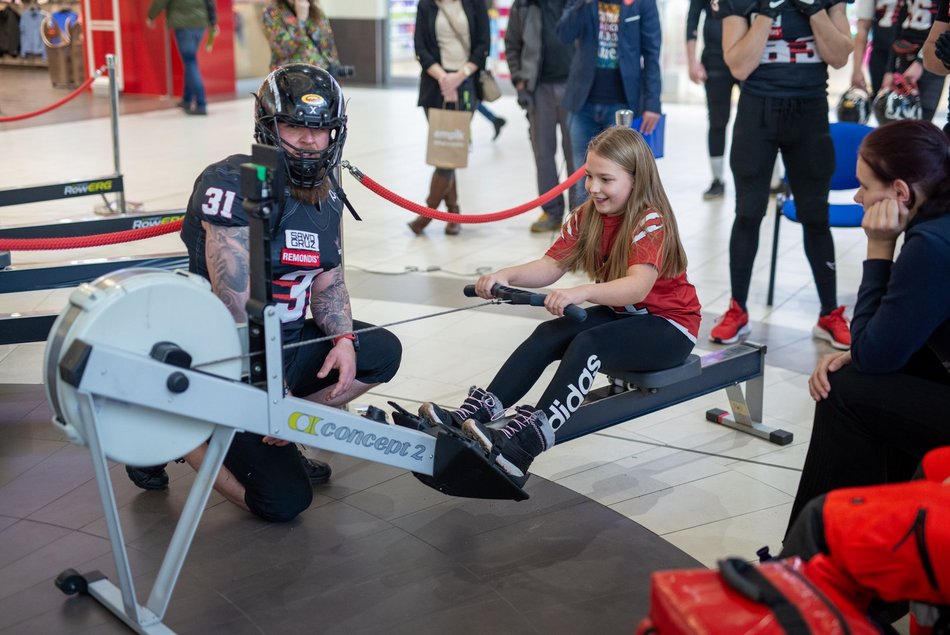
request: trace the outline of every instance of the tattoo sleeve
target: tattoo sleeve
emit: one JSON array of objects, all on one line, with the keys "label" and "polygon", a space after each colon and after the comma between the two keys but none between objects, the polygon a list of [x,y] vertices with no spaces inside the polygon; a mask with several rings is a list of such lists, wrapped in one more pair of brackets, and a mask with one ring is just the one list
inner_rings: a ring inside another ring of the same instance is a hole
[{"label": "tattoo sleeve", "polygon": [[350,300],[343,278],[341,267],[336,267],[317,276],[311,288],[310,308],[315,324],[328,335],[334,335],[346,333],[353,331],[352,314]]},{"label": "tattoo sleeve", "polygon": [[231,313],[236,322],[241,323],[248,321],[245,306],[249,297],[250,274],[249,269],[249,227],[222,227],[203,222],[206,233],[205,255],[213,292],[222,300]]}]

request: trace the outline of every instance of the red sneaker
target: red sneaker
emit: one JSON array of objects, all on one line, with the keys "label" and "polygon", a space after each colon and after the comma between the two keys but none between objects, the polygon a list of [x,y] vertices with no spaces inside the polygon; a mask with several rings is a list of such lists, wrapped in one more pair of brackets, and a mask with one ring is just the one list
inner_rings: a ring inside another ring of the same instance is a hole
[{"label": "red sneaker", "polygon": [[736,342],[740,337],[749,334],[748,320],[748,313],[740,307],[736,301],[731,298],[728,310],[718,319],[716,324],[709,335],[712,342],[723,344],[731,344]]},{"label": "red sneaker", "polygon": [[845,350],[849,349],[851,345],[850,323],[848,319],[844,316],[845,306],[840,306],[829,314],[824,316],[820,316],[816,325],[812,330],[813,337],[827,341],[836,349]]}]

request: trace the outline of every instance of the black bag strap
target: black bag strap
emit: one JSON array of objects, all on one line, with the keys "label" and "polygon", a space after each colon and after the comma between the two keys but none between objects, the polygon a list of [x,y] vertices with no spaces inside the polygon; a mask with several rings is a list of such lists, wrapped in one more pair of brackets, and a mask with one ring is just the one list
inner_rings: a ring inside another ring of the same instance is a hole
[{"label": "black bag strap", "polygon": [[[465,38],[455,24],[453,23],[449,13],[442,10],[441,6],[439,6],[437,1],[437,11],[443,13],[450,28],[454,33],[459,40],[464,44]],[[469,56],[471,53],[471,37],[469,34],[469,52]]]},{"label": "black bag strap", "polygon": [[788,635],[806,635],[812,632],[798,608],[754,566],[739,558],[729,558],[718,561],[719,572],[726,583],[733,589],[752,601],[766,605],[774,614],[780,625]]}]

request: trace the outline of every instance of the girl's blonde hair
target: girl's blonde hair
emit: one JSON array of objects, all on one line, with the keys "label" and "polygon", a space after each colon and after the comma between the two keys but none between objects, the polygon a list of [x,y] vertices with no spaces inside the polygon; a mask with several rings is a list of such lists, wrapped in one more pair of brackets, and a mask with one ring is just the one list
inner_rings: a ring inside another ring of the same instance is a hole
[{"label": "girl's blonde hair", "polygon": [[600,244],[604,226],[602,216],[595,210],[593,202],[589,199],[572,212],[580,215],[579,237],[573,247],[561,261],[560,265],[570,272],[582,271],[595,280],[606,282],[625,277],[628,267],[628,255],[635,234],[642,230],[641,225],[646,215],[651,211],[659,214],[663,229],[661,251],[662,262],[659,278],[675,278],[686,271],[687,258],[681,243],[675,217],[659,177],[653,153],[641,134],[629,128],[616,126],[607,129],[592,139],[588,146],[588,151],[615,163],[633,176],[633,188],[627,200],[624,218],[609,254],[600,254]]}]

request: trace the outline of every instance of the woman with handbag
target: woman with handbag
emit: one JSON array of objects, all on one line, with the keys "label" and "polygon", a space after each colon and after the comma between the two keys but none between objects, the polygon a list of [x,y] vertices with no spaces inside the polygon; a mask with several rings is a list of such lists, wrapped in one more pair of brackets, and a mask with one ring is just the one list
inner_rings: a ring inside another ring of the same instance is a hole
[{"label": "woman with handbag", "polygon": [[[428,119],[429,109],[450,107],[469,112],[474,111],[481,96],[481,87],[477,80],[480,72],[484,69],[490,45],[488,12],[483,0],[420,0],[417,9],[414,39],[416,56],[422,68],[418,101],[418,105],[424,108]],[[428,207],[436,209],[444,200],[448,213],[459,214],[458,195],[454,168],[436,167],[432,177],[426,203]],[[415,235],[420,235],[431,220],[428,216],[419,216],[408,225]],[[444,232],[450,235],[459,234],[459,223],[448,223]]]}]

